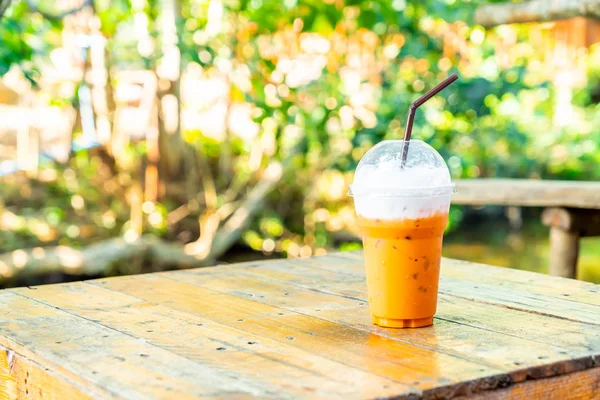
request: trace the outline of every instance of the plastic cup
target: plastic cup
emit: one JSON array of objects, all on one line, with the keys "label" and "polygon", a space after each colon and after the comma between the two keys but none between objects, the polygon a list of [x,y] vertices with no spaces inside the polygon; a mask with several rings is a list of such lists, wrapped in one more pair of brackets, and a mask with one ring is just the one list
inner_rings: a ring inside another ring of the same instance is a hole
[{"label": "plastic cup", "polygon": [[[447,225],[450,202],[454,187],[447,167],[441,156],[432,147],[421,141],[415,140],[408,142],[396,140],[381,142],[364,155],[357,167],[350,193],[354,198],[359,227],[363,242],[370,311],[374,323],[380,326],[398,328],[431,326],[436,311],[443,233]],[[402,166],[401,155],[407,144],[406,161]]]}]

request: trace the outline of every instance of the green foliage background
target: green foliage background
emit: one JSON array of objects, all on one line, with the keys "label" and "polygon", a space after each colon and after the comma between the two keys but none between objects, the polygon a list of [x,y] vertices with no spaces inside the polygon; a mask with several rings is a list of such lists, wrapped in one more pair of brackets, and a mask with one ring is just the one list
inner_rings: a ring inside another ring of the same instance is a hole
[{"label": "green foliage background", "polygon": [[[271,159],[291,159],[292,166],[270,196],[252,226],[243,234],[243,241],[254,249],[297,256],[313,254],[334,246],[344,246],[353,227],[352,207],[345,193],[358,160],[375,142],[401,136],[407,107],[419,94],[453,71],[461,75],[461,80],[422,108],[415,119],[415,137],[430,143],[447,161],[454,178],[475,177],[529,177],[600,180],[600,129],[600,107],[597,102],[600,73],[600,51],[593,47],[587,60],[589,84],[574,93],[575,113],[572,124],[558,128],[552,121],[556,94],[554,86],[539,74],[544,67],[529,40],[528,27],[517,28],[518,44],[524,49],[507,69],[498,65],[494,42],[504,34],[501,28],[487,32],[472,24],[471,17],[478,1],[434,0],[323,1],[307,0],[223,0],[222,30],[208,36],[206,29],[211,2],[178,1],[181,13],[177,23],[183,64],[196,63],[208,74],[230,68],[232,101],[245,101],[254,105],[253,117],[261,127],[259,137],[276,144]],[[118,195],[100,195],[95,162],[81,152],[66,171],[56,166],[59,178],[50,186],[39,185],[46,194],[44,202],[22,206],[22,190],[4,181],[5,206],[15,211],[20,229],[1,232],[1,249],[5,250],[42,244],[31,224],[47,224],[60,233],[55,242],[75,246],[122,233],[128,227],[127,207]],[[349,124],[341,123],[355,107],[341,68],[351,62],[352,52],[329,49],[326,62],[315,78],[301,85],[285,85],[285,79],[277,78],[278,51],[286,51],[285,33],[317,33],[331,42],[358,39],[365,54],[384,66],[360,77],[359,85],[367,84],[374,93],[363,107],[376,118],[351,115]],[[24,1],[16,1],[0,23],[0,76],[16,64],[35,83],[39,64],[47,61],[48,51],[60,43],[61,22],[49,21],[29,11]],[[162,55],[158,41],[152,53],[141,55],[126,27],[132,25],[135,13],[129,2],[99,0],[95,5],[115,68],[153,68]],[[236,157],[232,168],[237,176],[251,175],[247,170],[251,144],[232,137],[225,146],[197,131],[183,132],[185,140],[215,164],[224,148]],[[457,34],[470,50],[468,63],[458,52],[445,56],[443,39],[432,32],[442,22],[467,21]],[[167,200],[156,206],[165,222],[145,226],[148,231],[180,241],[180,227],[167,226],[166,215],[180,205]],[[160,40],[157,20],[161,12],[160,2],[150,1],[141,12],[147,16],[149,32],[156,41]],[[450,229],[456,229],[461,219],[462,209],[452,209]],[[86,203],[83,211],[72,209],[72,197],[81,195]],[[145,155],[142,145],[128,149],[133,158]],[[273,46],[275,53],[265,57],[265,49]],[[81,227],[89,227],[91,234],[83,236]],[[226,184],[230,177],[215,177]],[[74,98],[63,99],[68,105]]]}]

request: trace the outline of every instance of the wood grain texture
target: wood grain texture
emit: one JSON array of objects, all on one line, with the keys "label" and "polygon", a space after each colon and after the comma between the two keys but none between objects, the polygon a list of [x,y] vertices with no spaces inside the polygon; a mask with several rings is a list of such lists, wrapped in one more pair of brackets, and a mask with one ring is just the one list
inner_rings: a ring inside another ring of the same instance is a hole
[{"label": "wood grain texture", "polygon": [[400,330],[382,328],[371,325],[361,252],[353,252],[299,260],[260,261],[226,266],[0,291],[0,346],[12,353],[7,373],[0,359],[0,377],[9,376],[21,398],[87,398],[168,399],[207,398],[230,399],[261,398],[553,398],[592,398],[598,391],[600,356],[600,289],[594,284],[452,260],[443,260],[441,285],[435,324],[429,328]]},{"label": "wood grain texture", "polygon": [[[365,282],[357,283],[351,280],[343,284],[341,279],[333,286],[324,285],[320,290],[302,283],[303,275],[298,275],[296,279],[283,281],[274,279],[263,270],[260,277],[251,275],[255,268],[247,268],[248,274],[228,274],[225,270],[219,275],[205,273],[201,270],[172,274],[168,277],[229,293],[252,294],[255,301],[279,306],[297,312],[360,329],[392,339],[407,342],[417,346],[502,368],[504,372],[512,374],[513,380],[519,381],[529,376],[546,376],[585,368],[595,363],[594,355],[600,354],[600,336],[594,327],[579,323],[573,325],[544,316],[482,304],[451,296],[441,296],[438,317],[435,327],[415,330],[388,330],[375,327],[370,323],[370,316],[363,306],[367,298]],[[336,293],[345,289],[353,290],[357,298],[349,298],[347,294]],[[533,326],[550,326],[551,328],[529,329]],[[510,331],[503,329],[504,325],[514,326]],[[586,343],[581,342],[582,334],[586,334]],[[560,336],[563,340],[551,336]]]},{"label": "wood grain texture", "polygon": [[589,400],[600,399],[600,368],[594,368],[588,370],[576,372],[571,374],[545,379],[534,380],[517,384],[508,388],[489,393],[481,394],[471,397],[472,400],[502,400],[506,399],[521,400]]},{"label": "wood grain texture", "polygon": [[588,305],[567,300],[531,293],[525,290],[517,290],[513,288],[460,280],[450,277],[442,276],[440,280],[440,292],[451,295],[485,303],[502,305],[506,307],[538,314],[552,316],[567,320],[585,322],[591,324],[600,325],[600,307],[593,305]]},{"label": "wood grain texture", "polygon": [[[416,391],[408,386],[298,349],[285,343],[281,343],[203,318],[151,303],[101,287],[85,284],[65,284],[39,287],[35,290],[22,289],[17,292],[33,299],[95,322],[104,326],[144,340],[148,343],[189,359],[202,362],[218,370],[224,370],[241,375],[258,383],[269,390],[283,394],[278,388],[284,387],[289,396],[296,397],[314,396],[323,397],[364,397],[368,396],[383,397]],[[111,306],[102,308],[102,304]]]},{"label": "wood grain texture", "polygon": [[[483,318],[481,327],[490,325],[502,328],[502,333],[519,334],[524,338],[537,338],[541,336],[559,336],[562,341],[557,343],[554,339],[549,339],[547,343],[561,344],[563,340],[568,347],[572,347],[581,342],[581,334],[592,339],[597,329],[595,326],[579,322],[563,322],[551,317],[505,307],[501,304],[495,305],[472,301],[441,293],[439,301],[449,313],[444,314],[446,318],[457,317],[457,322],[474,321]],[[450,275],[458,278],[480,280],[484,283],[493,284],[498,279],[497,285],[518,288],[530,288],[532,292],[549,297],[553,295],[562,299],[570,299],[567,304],[582,307],[594,305],[600,297],[596,290],[598,285],[565,279],[559,279],[532,273],[523,274],[519,271],[474,264],[478,271],[476,277],[461,268],[468,267],[469,263],[462,263],[444,260],[444,275]],[[309,271],[320,271],[315,268],[306,268],[303,262],[283,261],[261,264],[244,268],[243,274],[255,275],[304,287],[312,292],[319,291],[358,300],[362,303],[366,302],[367,296],[364,278],[360,279],[362,265],[355,263],[359,267],[356,276],[338,265],[338,274],[324,269],[326,279],[319,281]],[[513,279],[524,275],[520,281],[503,279],[492,272],[507,273],[515,272]],[[195,270],[179,273],[169,274],[170,278],[188,274],[203,275],[206,270]],[[576,289],[584,293],[580,296],[565,296],[568,292],[575,293]],[[527,283],[536,276],[543,278],[536,282],[539,286]],[[221,269],[217,273],[228,274],[228,269]],[[594,349],[600,349],[599,342]],[[583,300],[581,306],[577,300]],[[560,285],[553,285],[557,280]]]},{"label": "wood grain texture", "polygon": [[[600,325],[600,287],[595,284],[505,268],[496,267],[456,260],[442,259],[440,286],[440,293],[528,312],[556,317],[568,320]],[[342,253],[330,264],[314,260],[312,265],[318,268],[333,269],[356,275],[365,275],[361,270],[362,256],[360,252]]]},{"label": "wood grain texture", "polygon": [[[2,357],[9,366],[10,381],[14,382],[14,388],[8,392],[0,391],[0,399],[3,399],[2,395],[5,394],[7,400],[20,399],[30,399],[39,400],[43,399],[58,400],[90,400],[94,398],[86,393],[74,383],[67,380],[63,377],[55,375],[46,368],[26,358],[22,357],[8,350],[2,350],[0,353],[0,361]],[[6,356],[10,352],[10,362]],[[3,381],[7,378],[3,377]]]},{"label": "wood grain texture", "polygon": [[442,259],[443,275],[463,280],[499,286],[546,296],[550,298],[557,298],[574,302],[600,306],[600,285],[587,282],[560,278],[537,273],[506,268],[499,268],[481,264],[449,259]]},{"label": "wood grain texture", "polygon": [[[574,302],[600,306],[600,285],[587,282],[550,276],[538,273],[507,268],[496,267],[478,263],[474,263],[461,260],[442,258],[442,276],[455,278],[469,282],[489,284],[496,286],[504,287],[546,296],[550,298],[558,298]],[[344,252],[330,256],[327,263],[322,262],[319,257],[313,257],[307,265],[359,275],[363,275],[362,252]]]},{"label": "wood grain texture", "polygon": [[8,359],[9,355],[8,351],[0,348],[0,400],[10,400],[16,397],[17,390],[16,381],[14,377],[11,373],[11,367]]},{"label": "wood grain texture", "polygon": [[[170,279],[167,274],[154,274],[137,277],[135,285],[128,279],[108,279],[89,282],[139,298],[161,303],[167,307],[209,319],[213,321],[273,340],[293,346],[398,382],[403,382],[424,391],[434,391],[444,394],[457,392],[462,393],[501,386],[506,382],[507,378],[500,369],[404,343],[386,339],[374,334],[306,315],[256,301],[262,294],[251,295],[247,293],[230,294]],[[366,302],[362,307],[367,314]]]},{"label": "wood grain texture", "polygon": [[546,207],[566,207],[592,209],[600,209],[600,182],[562,181],[548,180],[514,179],[487,179],[456,180],[456,186],[457,190],[452,199],[452,204],[481,205],[500,205]]},{"label": "wood grain texture", "polygon": [[[129,335],[124,334],[35,301],[9,291],[2,291],[0,295],[0,309],[9,310],[0,321],[0,345],[55,371],[89,391],[93,396],[101,398],[119,397],[134,398],[195,398],[199,396],[217,396],[241,393],[263,396],[273,396],[262,387],[242,379],[173,354]],[[110,307],[108,302],[100,306]]]}]

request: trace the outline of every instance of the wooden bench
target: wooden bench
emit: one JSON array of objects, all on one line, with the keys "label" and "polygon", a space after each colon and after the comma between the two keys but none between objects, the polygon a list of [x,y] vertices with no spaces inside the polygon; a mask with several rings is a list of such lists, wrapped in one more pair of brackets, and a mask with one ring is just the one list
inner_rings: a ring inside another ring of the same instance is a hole
[{"label": "wooden bench", "polygon": [[545,207],[542,217],[542,221],[545,225],[550,227],[550,273],[557,276],[573,278],[577,277],[577,264],[579,248],[579,239],[583,237],[600,235],[600,182],[568,181],[517,179],[472,179],[456,181],[457,191],[453,198],[453,204],[474,205],[495,205]]},{"label": "wooden bench", "polygon": [[0,291],[0,398],[55,399],[202,399],[298,398],[491,399],[558,399],[597,398],[600,379],[600,287],[594,284],[533,273],[447,259],[442,261],[438,310],[433,326],[419,329],[384,329],[372,325],[368,305],[362,254],[358,251],[298,260],[260,261],[216,267],[5,290]]}]

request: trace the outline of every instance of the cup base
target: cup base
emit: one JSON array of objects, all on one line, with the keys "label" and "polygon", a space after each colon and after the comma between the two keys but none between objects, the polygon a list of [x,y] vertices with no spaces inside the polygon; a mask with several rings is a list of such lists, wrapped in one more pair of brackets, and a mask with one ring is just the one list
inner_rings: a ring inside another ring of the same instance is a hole
[{"label": "cup base", "polygon": [[393,328],[413,328],[424,327],[429,326],[433,324],[433,316],[424,318],[416,319],[396,319],[384,318],[373,316],[372,319],[373,323],[377,325],[382,327]]}]

